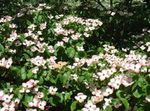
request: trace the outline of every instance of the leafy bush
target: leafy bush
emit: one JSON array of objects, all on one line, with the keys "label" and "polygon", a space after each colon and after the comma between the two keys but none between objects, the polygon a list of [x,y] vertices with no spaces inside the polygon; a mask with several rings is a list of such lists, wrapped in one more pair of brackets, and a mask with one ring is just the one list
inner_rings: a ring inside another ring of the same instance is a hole
[{"label": "leafy bush", "polygon": [[[127,2],[114,1],[109,3],[105,0],[104,5],[99,1],[94,0],[80,1],[73,1],[71,0],[67,2],[65,1],[44,1],[50,3],[56,3],[55,5],[51,4],[50,5],[38,3],[42,1],[35,2],[34,5],[28,4],[29,5],[23,4],[25,1],[20,2],[21,9],[16,12],[8,10],[7,14],[11,13],[11,16],[4,14],[0,19],[0,89],[0,111],[41,111],[39,110],[50,111],[110,111],[114,110],[119,111],[127,110],[132,111],[148,111],[150,107],[149,105],[150,99],[150,62],[149,55],[150,49],[149,32],[149,9],[145,4],[141,10],[139,10],[139,6],[130,7],[131,13],[125,6],[118,10],[118,6],[125,4],[129,5],[131,1]],[[56,9],[60,2],[62,5],[58,10]],[[103,12],[95,12],[95,10],[103,10]],[[58,14],[64,11],[68,14]],[[138,2],[134,2],[135,5],[140,3]],[[78,2],[74,6],[71,4]],[[142,15],[137,15],[139,11]],[[116,5],[113,9],[112,4]],[[144,8],[146,12],[142,13]]]}]

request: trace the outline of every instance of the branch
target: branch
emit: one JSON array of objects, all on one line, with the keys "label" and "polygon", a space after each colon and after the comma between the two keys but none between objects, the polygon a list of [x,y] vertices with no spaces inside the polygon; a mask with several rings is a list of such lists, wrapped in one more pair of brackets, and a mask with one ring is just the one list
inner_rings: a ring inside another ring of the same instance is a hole
[{"label": "branch", "polygon": [[107,8],[102,4],[100,0],[97,0],[97,3],[105,10],[107,10]]},{"label": "branch", "polygon": [[114,8],[113,7],[113,2],[114,1],[110,0],[110,9]]}]

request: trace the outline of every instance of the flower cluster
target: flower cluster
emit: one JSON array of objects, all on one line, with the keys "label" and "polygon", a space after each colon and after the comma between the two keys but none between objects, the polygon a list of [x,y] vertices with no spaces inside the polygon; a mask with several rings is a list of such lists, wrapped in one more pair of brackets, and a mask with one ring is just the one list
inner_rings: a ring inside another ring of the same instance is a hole
[{"label": "flower cluster", "polygon": [[22,83],[22,89],[19,91],[22,93],[26,92],[27,93],[32,92],[30,91],[34,89],[35,91],[37,90],[39,90],[35,87],[39,81],[37,80],[30,79],[30,80],[25,83]]},{"label": "flower cluster", "polygon": [[[37,95],[35,95],[32,102],[29,102],[29,107],[38,108],[42,110],[44,110],[46,105],[46,101],[43,101],[40,99],[44,97],[44,94],[42,92],[38,92]],[[29,110],[29,109],[28,108],[28,110]],[[31,110],[31,109],[30,108],[30,110]]]},{"label": "flower cluster", "polygon": [[[126,48],[118,49],[111,43],[106,43],[103,41],[99,42],[99,47],[94,47],[88,41],[93,39],[92,34],[93,32],[101,27],[103,23],[98,19],[91,19],[73,16],[72,15],[66,16],[61,14],[59,15],[52,15],[50,9],[52,8],[44,4],[40,4],[36,7],[30,5],[26,8],[21,9],[20,12],[13,16],[5,16],[0,19],[0,41],[2,41],[0,44],[0,77],[1,81],[0,86],[1,90],[0,91],[0,111],[11,111],[24,110],[28,111],[53,110],[61,110],[56,108],[67,108],[64,110],[70,110],[95,111],[105,110],[108,107],[113,107],[117,108],[123,105],[127,107],[126,103],[132,99],[132,97],[138,99],[144,99],[145,103],[150,102],[148,91],[149,87],[150,58],[148,53],[150,49],[150,42],[142,42],[140,41],[137,43],[138,47],[134,46],[134,49]],[[126,94],[125,90],[131,90],[131,94]],[[117,90],[124,94],[118,96]],[[111,12],[111,16],[115,15]]]},{"label": "flower cluster", "polygon": [[[69,37],[74,40],[78,40],[81,36],[89,37],[90,35],[90,31],[96,30],[95,29],[103,24],[102,22],[97,19],[84,19],[79,17],[69,16],[65,18],[61,21],[62,22],[56,24],[56,28],[54,30],[56,33],[56,35],[61,35],[65,36],[64,40],[65,39],[67,39],[66,37]],[[75,32],[74,30],[70,29],[69,30],[65,29],[64,28],[65,25],[69,25],[71,23],[75,23],[80,24],[85,26],[84,31],[84,33]]]},{"label": "flower cluster", "polygon": [[4,67],[8,69],[9,68],[11,67],[12,63],[13,63],[12,58],[10,58],[7,60],[4,58],[3,57],[0,61],[0,67]]},{"label": "flower cluster", "polygon": [[14,98],[14,94],[5,94],[4,91],[0,90],[0,101],[2,106],[1,111],[15,111],[15,109],[19,106],[17,105],[21,102],[20,101],[18,98],[14,99],[13,96]]}]

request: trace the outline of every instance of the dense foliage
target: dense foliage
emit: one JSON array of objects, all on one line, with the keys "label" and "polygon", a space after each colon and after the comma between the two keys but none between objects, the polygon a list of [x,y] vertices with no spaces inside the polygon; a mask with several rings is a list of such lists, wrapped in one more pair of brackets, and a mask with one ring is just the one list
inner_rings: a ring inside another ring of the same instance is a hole
[{"label": "dense foliage", "polygon": [[0,111],[66,111],[149,111],[150,105],[150,33],[150,16],[149,1],[139,0],[9,0],[0,2],[0,74]]}]

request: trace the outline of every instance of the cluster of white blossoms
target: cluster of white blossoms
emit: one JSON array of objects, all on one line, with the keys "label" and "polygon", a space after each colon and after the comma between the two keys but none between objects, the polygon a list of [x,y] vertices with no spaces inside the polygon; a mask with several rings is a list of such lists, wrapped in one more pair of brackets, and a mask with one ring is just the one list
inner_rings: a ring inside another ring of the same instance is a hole
[{"label": "cluster of white blossoms", "polygon": [[[22,83],[22,90],[21,88],[20,93],[29,93],[33,92],[31,93],[36,94],[32,100],[32,102],[31,100],[28,104],[29,108],[25,110],[30,111],[35,111],[33,110],[37,111],[37,108],[41,109],[39,110],[44,110],[47,103],[47,102],[41,99],[44,97],[44,93],[39,91],[38,85],[37,84],[39,81],[31,79],[25,83]],[[58,89],[59,88],[53,87],[55,86],[50,86],[48,90],[49,94],[51,95],[55,95]]]},{"label": "cluster of white blossoms", "polygon": [[[60,22],[56,24],[56,28],[54,30],[56,33],[56,35],[63,35],[65,40],[68,39],[77,40],[82,36],[88,37],[90,36],[90,32],[94,30],[98,27],[102,25],[103,24],[100,20],[96,19],[84,19],[79,17],[69,16],[65,18]],[[75,32],[74,30],[70,29],[68,29],[68,30],[63,27],[70,24],[71,23],[75,23],[80,24],[84,26],[85,26],[84,31],[84,33]]]},{"label": "cluster of white blossoms", "polygon": [[11,41],[11,42],[15,41],[18,37],[17,33],[15,32],[17,31],[12,31],[12,34],[11,32],[10,36],[7,40],[7,41]]},{"label": "cluster of white blossoms", "polygon": [[31,108],[27,109],[27,111],[30,110],[37,110],[35,109],[33,108],[38,108],[42,110],[44,110],[46,105],[46,101],[41,100],[41,98],[45,97],[44,96],[44,93],[40,92],[38,92],[34,97],[32,101],[30,102],[29,103],[29,107]]},{"label": "cluster of white blossoms", "polygon": [[143,50],[144,50],[148,52],[150,52],[150,42],[146,42],[145,44],[140,45],[140,49]]},{"label": "cluster of white blossoms", "polygon": [[[55,34],[56,41],[52,43],[46,40],[49,36],[48,34],[45,38],[44,34],[49,32],[52,29],[49,29],[49,22],[43,21],[39,23],[32,23],[27,27],[25,32],[17,32],[17,25],[11,22],[15,17],[6,16],[0,19],[0,23],[4,23],[8,22],[10,30],[11,30],[6,38],[5,38],[7,44],[3,43],[5,48],[8,50],[9,54],[8,56],[7,54],[7,59],[2,55],[3,57],[0,61],[0,68],[5,68],[9,69],[13,64],[15,67],[19,66],[24,66],[29,72],[25,70],[26,76],[28,76],[31,68],[31,79],[30,77],[26,77],[26,79],[21,82],[21,89],[19,90],[20,94],[32,95],[33,97],[32,101],[28,101],[28,106],[26,110],[29,111],[45,110],[46,105],[50,103],[43,98],[46,96],[44,91],[48,91],[46,93],[52,97],[57,96],[58,88],[60,93],[64,93],[61,89],[68,91],[67,87],[62,87],[69,84],[70,88],[72,84],[68,82],[72,82],[75,84],[82,81],[85,86],[90,93],[88,94],[82,90],[84,92],[75,89],[77,93],[71,100],[75,100],[79,102],[79,104],[83,105],[82,111],[100,111],[100,108],[97,107],[99,103],[104,103],[103,107],[104,109],[111,104],[111,99],[109,98],[115,91],[119,89],[121,85],[125,87],[131,86],[135,81],[130,76],[125,74],[131,73],[150,72],[146,66],[150,67],[150,61],[148,56],[138,53],[134,50],[130,50],[125,48],[120,51],[114,46],[106,44],[102,46],[103,52],[101,52],[97,55],[90,55],[90,54],[85,57],[77,57],[76,55],[70,63],[70,59],[65,61],[62,58],[57,56],[58,47],[66,48],[70,47],[75,49],[75,53],[78,52],[84,52],[84,44],[76,41],[83,37],[89,37],[92,31],[96,29],[103,24],[99,19],[84,19],[80,17],[70,16],[64,17],[64,15],[58,15],[54,16],[50,15],[48,17],[51,21],[60,20],[55,25],[56,27],[52,30]],[[13,98],[16,96],[14,92],[10,92],[9,94],[5,94],[4,91],[0,91],[0,107],[2,107],[0,111],[13,111],[17,110],[17,106],[21,100]],[[25,11],[27,11],[27,14],[32,14],[41,11],[45,9],[51,9],[45,4],[39,4],[39,6],[35,8],[31,6],[29,6],[31,10],[27,10],[22,9],[16,16],[17,17],[23,16]],[[60,89],[59,88],[61,85],[56,83],[56,87],[51,84],[48,86],[44,84],[51,83],[50,79],[49,81],[44,80],[48,78],[54,77],[55,80],[51,80],[55,83],[55,82],[60,80],[59,76],[69,79],[66,84],[64,83]],[[68,25],[74,23],[83,26],[83,31],[78,32],[72,29],[64,28]],[[146,53],[150,51],[150,41],[145,44],[143,43],[140,47],[141,50],[146,51]],[[13,62],[14,53],[15,55],[18,52],[22,52],[18,50],[23,47],[23,57],[17,61],[16,57]],[[90,81],[86,81],[86,78],[80,76],[87,76],[82,74],[86,71],[91,74]],[[98,87],[95,83],[90,84],[91,80],[97,83],[100,82],[100,83],[107,82],[103,85]],[[44,83],[43,86],[40,86],[40,79],[42,78]],[[70,42],[72,40],[79,43],[74,45]],[[150,102],[150,97],[147,96],[145,101]],[[122,56],[118,56],[118,52],[125,54]],[[9,46],[7,43],[12,43],[13,46]],[[11,53],[12,54],[12,58],[8,58]],[[62,39],[58,37],[62,35]],[[11,68],[8,72],[11,72]],[[129,52],[127,54],[127,49]],[[70,76],[65,76],[68,74]],[[45,90],[40,90],[43,88]],[[65,51],[64,53],[67,55]],[[17,64],[21,62],[21,64]]]},{"label": "cluster of white blossoms", "polygon": [[32,90],[37,91],[38,91],[38,88],[36,87],[38,82],[40,81],[36,80],[30,79],[30,80],[24,83],[22,83],[22,90],[21,88],[20,93],[28,93],[32,91]]},{"label": "cluster of white blossoms", "polygon": [[36,57],[31,59],[31,63],[37,66],[44,66],[46,62],[44,58],[39,56]]},{"label": "cluster of white blossoms", "polygon": [[84,19],[79,17],[69,16],[67,18],[63,19],[62,24],[67,25],[70,23],[75,23],[83,25],[87,26],[86,27],[85,31],[92,30],[96,29],[95,28],[95,27],[103,25],[102,24],[102,22],[97,19]]},{"label": "cluster of white blossoms", "polygon": [[0,19],[0,23],[3,23],[8,22],[13,20],[14,19],[10,16],[5,16]]},{"label": "cluster of white blossoms", "polygon": [[20,99],[16,98],[12,98],[14,97],[14,94],[12,94],[11,95],[12,91],[10,91],[10,94],[9,94],[5,94],[4,91],[0,90],[0,100],[1,102],[0,103],[2,106],[0,110],[1,111],[17,111],[15,110],[19,103],[20,103]]},{"label": "cluster of white blossoms", "polygon": [[120,67],[122,68],[120,69],[125,71],[126,70],[134,72],[141,72],[142,68],[142,66],[149,66],[149,60],[147,60],[147,56],[145,55],[143,55],[143,56],[139,54],[135,54],[135,53],[134,51],[130,51],[130,54],[129,55],[125,55],[125,58],[121,58],[114,55],[111,55],[107,54],[106,53],[105,58],[112,66],[116,67]]},{"label": "cluster of white blossoms", "polygon": [[117,71],[116,68],[111,68],[109,69],[105,69],[100,72],[96,72],[98,73],[96,74],[101,81],[105,80],[105,79],[110,77],[112,75]]},{"label": "cluster of white blossoms", "polygon": [[93,64],[98,64],[99,62],[100,56],[98,55],[92,55],[92,57],[90,58],[80,58],[82,59],[77,58],[73,59],[76,61],[73,63],[73,67],[80,67],[84,65],[85,63],[88,67],[89,66]]},{"label": "cluster of white blossoms", "polygon": [[100,108],[96,108],[98,107],[94,104],[92,103],[94,102],[89,101],[84,105],[84,109],[83,107],[82,111],[100,111]]},{"label": "cluster of white blossoms", "polygon": [[117,75],[119,76],[115,76],[115,77],[109,80],[111,81],[107,84],[110,86],[114,89],[119,89],[119,88],[121,84],[125,86],[126,87],[127,87],[133,84],[132,78],[125,75]]},{"label": "cluster of white blossoms", "polygon": [[[102,89],[98,89],[94,86],[90,88],[91,90],[92,95],[90,101],[91,106],[92,104],[91,108],[95,108],[93,110],[88,108],[85,104],[85,108],[83,108],[84,111],[88,110],[89,111],[94,111],[98,110],[98,111],[100,110],[96,108],[96,104],[101,102],[104,101],[105,101],[105,104],[103,106],[104,110],[111,102],[111,101],[112,100],[107,98],[116,90],[119,89],[120,85],[125,85],[123,86],[127,87],[133,84],[132,78],[125,75],[118,75],[120,76],[116,76],[110,79],[110,81],[109,81],[107,86],[105,87],[100,88]],[[76,99],[77,100],[81,103],[82,102],[86,99],[87,96],[82,93],[79,93],[76,97],[75,95]]]},{"label": "cluster of white blossoms", "polygon": [[[37,12],[45,10],[50,10],[51,8],[51,7],[44,3],[39,4],[37,7],[35,7],[31,4],[28,4],[28,8],[21,8],[19,12],[14,16],[17,17],[21,17],[25,15],[25,13],[26,11],[28,15],[29,13],[29,15],[34,13]],[[27,10],[28,9],[30,10]]]},{"label": "cluster of white blossoms", "polygon": [[104,109],[112,103],[112,98],[104,98],[104,102],[105,101],[103,105],[103,109]]},{"label": "cluster of white blossoms", "polygon": [[99,89],[94,89],[92,92],[91,100],[93,104],[96,104],[102,101],[103,101],[104,96],[102,95],[102,91]]},{"label": "cluster of white blossoms", "polygon": [[7,60],[4,58],[3,57],[0,61],[0,67],[4,67],[8,69],[9,68],[11,67],[12,63],[13,63],[12,58],[10,58]]}]

